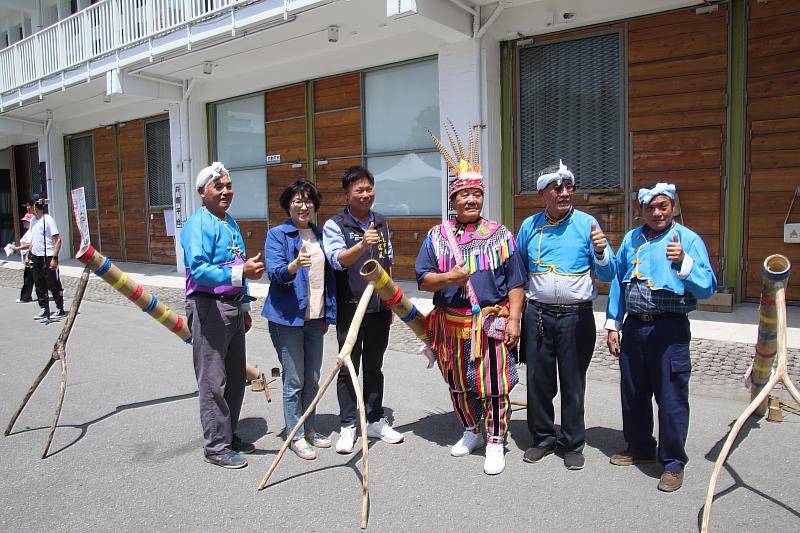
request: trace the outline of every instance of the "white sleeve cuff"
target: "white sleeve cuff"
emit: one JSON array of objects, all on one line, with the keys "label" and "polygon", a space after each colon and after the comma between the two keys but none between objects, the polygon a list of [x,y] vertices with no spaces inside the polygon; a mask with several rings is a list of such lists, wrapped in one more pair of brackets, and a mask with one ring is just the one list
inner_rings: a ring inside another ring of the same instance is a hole
[{"label": "white sleeve cuff", "polygon": [[594,258],[595,264],[598,266],[606,266],[609,262],[610,258],[610,254],[609,253],[608,248],[605,248],[603,252],[603,256],[600,258],[598,258],[595,253]]},{"label": "white sleeve cuff", "polygon": [[231,284],[234,286],[239,287],[243,286],[243,265],[235,265],[231,267]]},{"label": "white sleeve cuff", "polygon": [[680,270],[677,273],[677,277],[682,280],[686,279],[690,273],[693,266],[693,260],[691,256],[685,253]]},{"label": "white sleeve cuff", "polygon": [[605,325],[604,324],[604,329],[611,331],[620,331],[622,326],[622,322],[612,319],[607,319]]}]

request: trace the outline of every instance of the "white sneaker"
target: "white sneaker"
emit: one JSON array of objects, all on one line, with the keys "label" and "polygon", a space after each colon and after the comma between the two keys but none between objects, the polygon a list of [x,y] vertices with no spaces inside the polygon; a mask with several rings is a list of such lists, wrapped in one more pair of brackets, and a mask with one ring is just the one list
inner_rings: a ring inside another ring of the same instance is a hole
[{"label": "white sneaker", "polygon": [[294,441],[290,445],[290,447],[295,454],[299,457],[306,460],[312,460],[316,459],[316,452],[311,446],[305,439],[299,439]]},{"label": "white sneaker", "polygon": [[386,418],[381,418],[380,420],[367,424],[367,436],[370,438],[376,438],[388,443],[392,444],[401,443],[404,439],[403,435],[390,427]]},{"label": "white sneaker", "polygon": [[351,425],[352,426],[340,427],[340,434],[335,447],[336,452],[342,454],[348,454],[352,453],[354,447],[356,436],[356,431],[355,426]]},{"label": "white sneaker", "polygon": [[504,450],[504,444],[498,444],[488,443],[486,447],[484,467],[484,472],[489,475],[496,475],[502,473],[505,467]]},{"label": "white sneaker", "polygon": [[461,457],[466,456],[485,445],[485,440],[480,432],[475,433],[467,429],[460,440],[452,446],[450,452],[452,457]]},{"label": "white sneaker", "polygon": [[313,447],[320,448],[331,448],[331,442],[330,438],[318,433],[314,432],[309,434],[306,434],[305,438]]}]

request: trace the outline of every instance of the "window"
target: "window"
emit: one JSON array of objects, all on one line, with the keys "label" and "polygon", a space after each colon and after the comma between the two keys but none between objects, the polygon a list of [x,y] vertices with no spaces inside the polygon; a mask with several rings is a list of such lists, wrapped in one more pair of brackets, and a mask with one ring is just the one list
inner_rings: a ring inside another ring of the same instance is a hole
[{"label": "window", "polygon": [[364,75],[364,96],[366,148],[366,161],[376,180],[376,197],[375,210],[385,215],[395,216],[410,215],[441,215],[442,185],[440,157],[426,129],[439,132],[438,69],[436,60],[427,60],[369,71]]},{"label": "window", "polygon": [[69,160],[70,184],[71,189],[84,188],[87,209],[97,209],[97,199],[95,181],[93,153],[93,144],[91,135],[70,138],[68,142]]},{"label": "window", "polygon": [[172,207],[171,187],[172,183],[171,176],[171,165],[170,142],[169,119],[145,123],[146,158],[149,198],[149,207]]},{"label": "window", "polygon": [[221,102],[214,105],[215,140],[214,145],[214,160],[222,162],[229,171],[234,186],[235,196],[229,213],[237,219],[267,219],[267,197],[264,98],[263,93],[258,95]]},{"label": "window", "polygon": [[519,157],[521,180],[520,191],[536,191],[536,180],[541,169],[558,163],[561,158],[575,174],[577,186],[583,190],[619,188],[622,180],[623,98],[623,76],[620,33],[616,32],[528,46],[519,50]]}]

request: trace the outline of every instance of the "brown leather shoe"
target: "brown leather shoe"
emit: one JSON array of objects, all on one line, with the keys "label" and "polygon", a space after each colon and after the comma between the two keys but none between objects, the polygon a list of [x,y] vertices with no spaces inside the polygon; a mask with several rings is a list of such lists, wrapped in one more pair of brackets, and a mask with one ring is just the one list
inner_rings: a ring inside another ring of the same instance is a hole
[{"label": "brown leather shoe", "polygon": [[661,475],[657,488],[661,491],[666,492],[674,492],[681,488],[684,476],[684,472],[674,472],[666,470]]},{"label": "brown leather shoe", "polygon": [[629,449],[624,451],[613,454],[610,459],[610,463],[617,466],[632,466],[638,464],[646,464],[655,463],[657,459],[654,455],[634,455]]}]

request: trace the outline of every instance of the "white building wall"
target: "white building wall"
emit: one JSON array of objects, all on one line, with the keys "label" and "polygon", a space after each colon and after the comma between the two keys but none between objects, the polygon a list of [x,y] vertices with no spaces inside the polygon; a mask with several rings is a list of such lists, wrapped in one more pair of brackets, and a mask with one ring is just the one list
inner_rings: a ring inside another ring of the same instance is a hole
[{"label": "white building wall", "polygon": [[69,230],[70,226],[69,219],[71,215],[71,200],[68,193],[64,152],[64,140],[63,131],[58,123],[53,122],[50,127],[49,132],[44,136],[38,139],[38,152],[40,161],[46,161],[47,191],[49,200],[49,214],[54,218],[59,229],[62,241],[62,245],[59,255],[60,259],[71,259],[71,251]]}]

